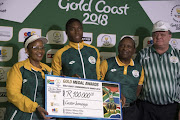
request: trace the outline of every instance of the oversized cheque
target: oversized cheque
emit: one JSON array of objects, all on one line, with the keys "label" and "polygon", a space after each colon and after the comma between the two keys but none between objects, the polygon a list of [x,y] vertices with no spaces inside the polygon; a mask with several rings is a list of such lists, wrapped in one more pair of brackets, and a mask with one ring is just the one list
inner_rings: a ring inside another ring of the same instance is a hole
[{"label": "oversized cheque", "polygon": [[120,84],[115,82],[111,82],[96,80],[85,79],[81,79],[69,77],[63,77],[51,75],[46,75],[46,79],[45,77],[46,82],[45,87],[46,85],[45,92],[45,109],[48,111],[49,115],[47,115],[52,117],[67,118],[77,118],[81,117],[85,119],[87,118],[90,119],[95,119],[99,118],[106,119],[116,119],[121,120],[122,118],[121,110],[120,95]]}]

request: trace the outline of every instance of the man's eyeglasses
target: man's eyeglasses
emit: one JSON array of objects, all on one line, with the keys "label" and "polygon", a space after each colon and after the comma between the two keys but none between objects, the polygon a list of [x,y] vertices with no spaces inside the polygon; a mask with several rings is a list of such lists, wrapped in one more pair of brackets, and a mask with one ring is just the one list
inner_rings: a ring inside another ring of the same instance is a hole
[{"label": "man's eyeglasses", "polygon": [[32,46],[32,49],[36,51],[41,50],[45,50],[45,47],[43,46],[44,47]]}]

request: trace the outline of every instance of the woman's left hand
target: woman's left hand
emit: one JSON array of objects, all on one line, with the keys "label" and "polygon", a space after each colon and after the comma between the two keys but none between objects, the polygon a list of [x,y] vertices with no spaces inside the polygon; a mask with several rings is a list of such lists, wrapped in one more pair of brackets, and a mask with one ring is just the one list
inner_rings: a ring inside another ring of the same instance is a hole
[{"label": "woman's left hand", "polygon": [[45,119],[51,119],[53,117],[47,117],[44,115],[48,115],[48,112],[42,107],[40,105],[37,109],[40,115]]}]

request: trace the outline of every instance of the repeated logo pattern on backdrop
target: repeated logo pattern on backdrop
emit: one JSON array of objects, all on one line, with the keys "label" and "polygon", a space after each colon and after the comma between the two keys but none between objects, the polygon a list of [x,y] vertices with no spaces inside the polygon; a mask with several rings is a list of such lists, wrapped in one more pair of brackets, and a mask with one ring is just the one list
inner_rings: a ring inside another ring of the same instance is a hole
[{"label": "repeated logo pattern on backdrop", "polygon": [[0,40],[3,41],[8,41],[12,39],[13,35],[13,27],[4,26],[0,26]]},{"label": "repeated logo pattern on backdrop", "polygon": [[[139,36],[134,33],[136,29],[129,29],[128,27],[131,23],[126,23],[127,17],[131,19],[135,19],[133,14],[139,14],[134,12],[139,4],[143,7],[138,9],[138,10],[142,9],[147,15],[138,16],[138,18],[142,19],[146,17],[152,21],[147,24],[148,28],[146,29],[151,29],[152,24],[159,20],[164,20],[170,23],[171,27],[171,31],[175,34],[180,31],[180,6],[179,1],[138,1],[135,7],[134,4],[135,2],[130,1],[125,1],[113,0],[118,2],[116,4],[107,0],[76,0],[78,1],[70,0],[60,0],[56,2],[52,9],[53,14],[60,15],[61,19],[66,16],[62,21],[56,21],[55,18],[51,21],[48,21],[46,25],[40,19],[32,21],[34,16],[38,17],[35,8],[41,1],[45,3],[45,1],[39,0],[34,1],[24,0],[15,0],[11,1],[3,0],[0,3],[0,19],[4,19],[0,25],[0,40],[1,44],[0,49],[0,103],[7,103],[7,97],[6,93],[5,84],[7,78],[6,74],[12,66],[7,63],[17,62],[17,60],[13,57],[17,57],[19,62],[28,58],[28,57],[23,46],[24,39],[29,36],[35,34],[42,35],[46,37],[49,41],[47,46],[45,58],[45,63],[50,64],[52,60],[53,56],[59,48],[68,44],[68,39],[65,30],[49,29],[51,26],[51,22],[54,26],[54,22],[57,22],[63,29],[62,22],[64,27],[64,19],[71,17],[72,13],[75,15],[78,13],[78,19],[80,19],[84,25],[89,27],[83,34],[83,39],[85,43],[94,45],[96,47],[100,50],[100,55],[101,61],[110,57],[115,57],[117,54],[117,45],[122,38],[126,36],[132,37],[135,41],[136,47],[139,47],[139,43],[143,43],[143,48],[151,46],[153,42],[152,38],[149,33],[147,36]],[[174,36],[169,43],[175,48],[180,49],[180,38]],[[0,119],[2,119],[5,111],[5,107],[0,105]],[[115,32],[111,30],[112,21],[115,22],[113,28],[118,24],[121,24],[122,26],[118,27]],[[44,12],[45,7],[39,6],[38,8],[39,12]],[[92,64],[95,63],[94,58],[90,57],[89,60]],[[137,76],[139,74],[135,71],[132,73]],[[44,25],[38,25],[40,20]],[[139,20],[132,20],[135,24]],[[142,27],[139,24],[133,26],[138,27]],[[104,29],[105,27],[109,27],[109,31]],[[27,16],[32,12],[32,16],[27,17]],[[176,62],[176,59],[170,58],[175,62]],[[18,1],[22,7],[16,7],[19,6]],[[62,15],[61,13],[66,13],[66,15]],[[100,33],[98,28],[102,29]],[[56,112],[57,108],[52,111]],[[128,31],[123,27],[127,27]],[[53,96],[55,100],[57,96]],[[45,22],[44,16],[42,18]],[[58,18],[60,16],[53,16]],[[9,1],[12,4],[8,4]],[[128,24],[124,26],[122,24]],[[19,53],[15,53],[16,50]],[[18,54],[18,57],[14,56]],[[9,21],[14,21],[12,23]],[[135,54],[133,58],[137,55]],[[52,103],[53,105],[57,103]],[[70,62],[73,64],[73,61]],[[53,84],[53,81],[50,82]]]}]

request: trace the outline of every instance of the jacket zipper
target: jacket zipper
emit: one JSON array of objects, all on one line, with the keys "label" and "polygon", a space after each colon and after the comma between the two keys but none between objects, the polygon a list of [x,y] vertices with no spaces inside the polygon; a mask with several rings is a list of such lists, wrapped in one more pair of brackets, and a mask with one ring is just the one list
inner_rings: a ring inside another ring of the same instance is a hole
[{"label": "jacket zipper", "polygon": [[83,71],[84,79],[86,79],[85,68],[84,69],[84,64],[82,56],[79,45],[79,42],[78,45],[78,51],[81,59],[82,67]]},{"label": "jacket zipper", "polygon": [[[37,75],[33,72],[31,71],[35,76],[36,78],[36,87],[34,95],[34,103],[36,100],[36,96],[38,83]],[[32,120],[33,114],[32,112],[30,120]]]},{"label": "jacket zipper", "polygon": [[9,119],[12,120],[13,120],[17,112],[17,110],[15,110],[11,118]]}]

